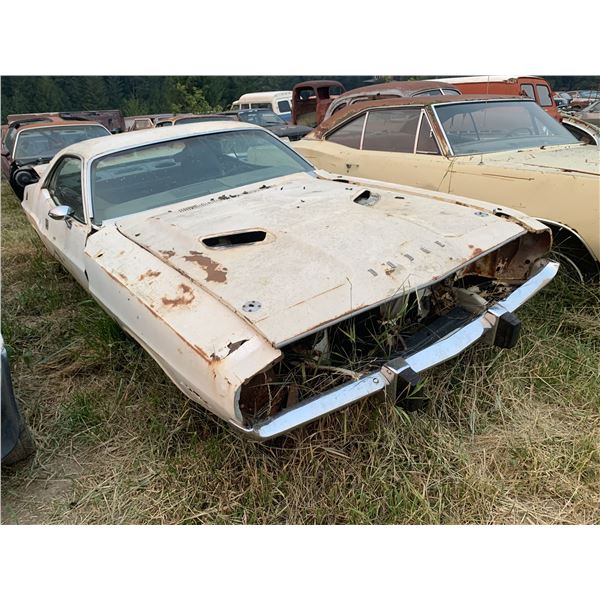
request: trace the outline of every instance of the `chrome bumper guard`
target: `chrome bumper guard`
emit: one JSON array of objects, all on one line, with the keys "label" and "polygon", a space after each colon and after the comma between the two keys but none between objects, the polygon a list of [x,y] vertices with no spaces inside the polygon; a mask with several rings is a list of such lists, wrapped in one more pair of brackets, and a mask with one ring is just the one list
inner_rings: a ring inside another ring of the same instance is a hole
[{"label": "chrome bumper guard", "polygon": [[231,420],[232,425],[242,433],[255,440],[267,440],[279,436],[392,386],[394,391],[398,377],[410,382],[415,374],[440,364],[456,356],[479,340],[485,337],[493,342],[499,319],[503,316],[516,310],[550,282],[555,276],[560,265],[555,262],[547,262],[539,271],[504,299],[488,308],[484,313],[427,347],[408,356],[393,359],[376,371],[307,400],[255,424],[252,428],[246,428]]}]

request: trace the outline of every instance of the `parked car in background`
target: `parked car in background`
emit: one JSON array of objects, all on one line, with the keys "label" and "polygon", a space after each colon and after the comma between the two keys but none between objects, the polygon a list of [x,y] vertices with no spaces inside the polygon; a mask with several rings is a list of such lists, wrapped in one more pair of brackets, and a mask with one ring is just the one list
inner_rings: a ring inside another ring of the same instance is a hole
[{"label": "parked car in background", "polygon": [[58,154],[39,183],[26,187],[23,209],[44,244],[111,316],[150,353],[182,392],[256,440],[275,437],[384,389],[392,401],[402,397],[403,386],[414,385],[423,371],[453,357],[482,338],[507,349],[517,342],[520,324],[513,312],[553,279],[559,265],[544,258],[551,245],[550,230],[533,219],[507,208],[497,217],[495,204],[395,185],[345,179],[317,170],[268,130],[245,123],[207,122],[119,135],[75,144]]},{"label": "parked car in background", "polygon": [[236,101],[232,105],[232,110],[269,109],[282,118],[286,122],[290,121],[291,117],[291,113],[292,91],[268,91],[266,92],[257,92],[244,94]]},{"label": "parked car in background", "polygon": [[437,80],[452,85],[457,88],[464,94],[507,95],[523,95],[535,100],[544,110],[554,118],[560,121],[560,115],[553,99],[553,93],[549,84],[544,78],[532,76],[474,76],[468,77],[441,78]]},{"label": "parked car in background", "polygon": [[460,95],[461,93],[459,89],[448,84],[431,80],[411,80],[409,81],[395,81],[371,85],[350,90],[342,94],[330,103],[325,114],[325,119],[327,119],[339,110],[349,105],[370,100],[377,100],[392,97],[410,97],[426,95],[436,96],[439,95]]},{"label": "parked car in background", "polygon": [[600,205],[599,198],[600,172],[598,148],[581,143],[567,130],[530,99],[467,95],[458,97],[448,96],[388,99],[363,103],[343,109],[293,147],[318,167],[346,176],[364,177],[463,195],[522,210],[548,224],[553,230],[556,245],[582,278],[598,273],[600,254]]},{"label": "parked car in background", "polygon": [[154,127],[154,117],[150,116],[134,116],[130,117],[125,117],[125,126],[127,132],[136,131],[146,129],[150,129]]},{"label": "parked car in background", "polygon": [[600,90],[575,90],[567,92],[571,97],[570,108],[576,110],[582,109],[586,107],[597,100],[600,100]]},{"label": "parked car in background", "polygon": [[111,135],[108,129],[101,124],[84,121],[63,120],[55,117],[40,117],[35,120],[27,119],[23,122],[14,121],[10,124],[2,141],[1,156],[1,169],[16,195],[22,200],[24,187],[37,180],[40,174],[44,172],[48,163],[58,151],[74,143],[88,139]]},{"label": "parked car in background", "polygon": [[600,100],[597,100],[584,108],[577,114],[578,118],[586,122],[591,123],[595,125],[600,125]]},{"label": "parked car in background", "polygon": [[22,414],[13,389],[8,356],[3,338],[0,334],[1,373],[0,382],[1,392],[1,461],[3,466],[10,466],[28,458],[35,452],[35,445],[29,428]]},{"label": "parked car in background", "polygon": [[553,98],[556,105],[559,110],[568,110],[570,106],[572,98],[567,92],[561,91],[557,91],[559,92],[554,92]]},{"label": "parked car in background", "polygon": [[296,141],[300,139],[310,132],[312,128],[300,125],[295,125],[287,123],[272,111],[267,109],[255,109],[251,110],[239,110],[238,117],[240,121],[253,124],[258,125],[267,129],[279,137],[291,141]]},{"label": "parked car in background", "polygon": [[238,119],[237,112],[220,113],[198,114],[178,114],[156,120],[155,127],[164,127],[176,125],[180,125],[203,122],[216,121],[237,121]]},{"label": "parked car in background", "polygon": [[575,136],[577,140],[587,144],[598,146],[600,145],[600,124],[592,118],[583,118],[586,116],[583,111],[570,111],[561,113],[562,119],[561,124]]},{"label": "parked car in background", "polygon": [[120,110],[116,109],[110,109],[112,110],[53,112],[20,114],[8,115],[7,120],[8,124],[17,121],[23,122],[26,119],[38,117],[38,118],[55,117],[64,120],[93,121],[102,124],[113,134],[125,131],[125,123],[124,118]]},{"label": "parked car in background", "polygon": [[315,80],[298,83],[294,86],[292,94],[292,115],[291,122],[296,125],[301,125],[313,128],[323,121],[329,105],[339,96],[345,92],[345,88],[340,82],[333,80]]},{"label": "parked car in background", "polygon": [[187,114],[175,115],[171,117],[157,121],[155,126],[160,127],[217,121],[231,121],[238,122],[240,121],[262,126],[270,131],[279,137],[284,138],[288,141],[297,141],[312,130],[311,128],[291,125],[282,119],[270,109],[251,109],[249,110],[231,111],[227,112],[202,114],[197,115],[191,114]]}]

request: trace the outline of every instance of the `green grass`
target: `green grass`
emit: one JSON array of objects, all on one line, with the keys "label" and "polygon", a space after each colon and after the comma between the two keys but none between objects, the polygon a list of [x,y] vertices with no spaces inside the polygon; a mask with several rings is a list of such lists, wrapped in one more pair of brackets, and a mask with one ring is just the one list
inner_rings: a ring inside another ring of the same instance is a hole
[{"label": "green grass", "polygon": [[559,278],[518,313],[525,325],[518,347],[505,352],[479,345],[427,375],[424,391],[433,399],[426,413],[408,413],[375,397],[263,446],[238,437],[222,422],[183,396],[149,357],[95,303],[43,248],[6,183],[2,183],[2,332],[9,349],[14,385],[39,448],[32,463],[2,471],[2,522],[11,523],[600,523],[600,288],[584,286]]}]

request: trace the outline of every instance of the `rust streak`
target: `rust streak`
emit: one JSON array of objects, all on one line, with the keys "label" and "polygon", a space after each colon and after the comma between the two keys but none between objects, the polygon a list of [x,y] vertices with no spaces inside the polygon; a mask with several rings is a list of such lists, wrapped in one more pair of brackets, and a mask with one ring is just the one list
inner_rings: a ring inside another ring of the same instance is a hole
[{"label": "rust streak", "polygon": [[206,281],[212,281],[221,283],[226,282],[227,276],[227,269],[223,267],[218,263],[207,256],[198,251],[190,250],[190,254],[183,257],[186,261],[195,263],[205,270],[207,275]]},{"label": "rust streak", "polygon": [[180,284],[177,288],[181,291],[181,295],[175,298],[171,298],[163,297],[161,302],[166,306],[172,306],[172,307],[190,304],[195,298],[194,294],[192,290],[188,285],[184,284]]},{"label": "rust streak", "polygon": [[140,281],[144,280],[145,278],[156,277],[160,275],[160,271],[154,271],[150,269],[148,269],[145,273],[141,274],[138,279]]},{"label": "rust streak", "polygon": [[163,257],[167,259],[172,258],[175,254],[176,253],[172,250],[159,250],[159,252]]}]

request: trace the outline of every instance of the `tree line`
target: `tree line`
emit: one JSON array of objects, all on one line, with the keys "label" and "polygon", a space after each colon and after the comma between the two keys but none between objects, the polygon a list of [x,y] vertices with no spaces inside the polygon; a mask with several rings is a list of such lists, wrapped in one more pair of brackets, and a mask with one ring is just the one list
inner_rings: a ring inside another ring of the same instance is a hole
[{"label": "tree line", "polygon": [[[166,112],[212,112],[226,109],[243,94],[251,91],[289,90],[298,82],[309,79],[336,79],[349,89],[392,78],[380,76],[305,76],[4,76],[1,80],[1,118],[4,123],[8,114],[33,112],[120,109],[125,116]],[[599,89],[600,77],[560,76],[547,76],[548,81],[555,90],[585,89]],[[394,76],[395,79],[405,79],[436,78],[431,76]]]}]

